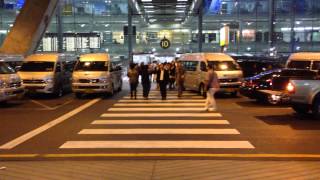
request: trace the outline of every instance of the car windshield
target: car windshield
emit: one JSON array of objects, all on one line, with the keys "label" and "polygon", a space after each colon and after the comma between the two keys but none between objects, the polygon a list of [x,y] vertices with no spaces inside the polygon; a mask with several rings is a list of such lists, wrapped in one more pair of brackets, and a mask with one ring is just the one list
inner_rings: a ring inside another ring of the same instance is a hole
[{"label": "car windshield", "polygon": [[108,62],[104,61],[93,61],[89,62],[81,62],[77,63],[75,70],[76,71],[108,71]]},{"label": "car windshield", "polygon": [[284,70],[281,72],[281,76],[292,77],[315,77],[317,75],[316,72],[312,71],[304,70]]},{"label": "car windshield", "polygon": [[241,69],[239,65],[236,63],[232,61],[208,61],[208,64],[212,64],[213,66],[215,71],[236,71]]},{"label": "car windshield", "polygon": [[310,69],[311,63],[311,61],[297,61],[296,60],[289,62],[288,67],[288,68],[301,69]]},{"label": "car windshield", "polygon": [[7,64],[3,62],[0,62],[0,74],[13,74],[16,72],[12,69],[14,68],[12,68]]},{"label": "car windshield", "polygon": [[30,61],[28,62],[24,62],[21,67],[20,71],[25,72],[52,72],[54,69],[54,62],[37,61]]}]

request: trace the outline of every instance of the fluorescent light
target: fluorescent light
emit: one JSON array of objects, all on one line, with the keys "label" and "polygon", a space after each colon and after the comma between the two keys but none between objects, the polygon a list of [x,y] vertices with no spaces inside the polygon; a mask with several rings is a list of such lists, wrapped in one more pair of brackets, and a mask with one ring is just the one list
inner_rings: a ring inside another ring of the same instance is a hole
[{"label": "fluorescent light", "polygon": [[152,2],[152,0],[141,0],[141,2]]},{"label": "fluorescent light", "polygon": [[189,0],[177,0],[177,2],[187,2]]},{"label": "fluorescent light", "polygon": [[154,13],[156,11],[152,10],[147,10],[146,12],[150,13]]},{"label": "fluorescent light", "polygon": [[184,13],[186,11],[181,10],[177,10],[174,12],[179,13]]},{"label": "fluorescent light", "polygon": [[186,5],[176,5],[177,8],[182,8],[186,7]]},{"label": "fluorescent light", "polygon": [[142,7],[146,8],[154,8],[154,6],[152,5],[147,5]]}]

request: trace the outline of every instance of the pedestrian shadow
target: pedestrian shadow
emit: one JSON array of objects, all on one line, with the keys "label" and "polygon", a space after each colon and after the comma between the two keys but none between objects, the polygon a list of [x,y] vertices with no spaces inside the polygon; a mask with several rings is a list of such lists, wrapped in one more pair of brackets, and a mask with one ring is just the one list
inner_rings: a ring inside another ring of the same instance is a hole
[{"label": "pedestrian shadow", "polygon": [[282,115],[260,116],[256,116],[255,118],[264,122],[269,125],[274,125],[289,126],[293,129],[298,130],[320,130],[320,121],[314,118],[310,115],[309,114],[305,115],[301,115],[294,113],[290,114]]},{"label": "pedestrian shadow", "polygon": [[245,100],[247,101],[243,101],[235,102],[236,104],[242,107],[246,107],[259,108],[286,108],[291,107],[287,104],[282,104],[276,105],[268,104],[264,102],[260,102],[255,100]]}]

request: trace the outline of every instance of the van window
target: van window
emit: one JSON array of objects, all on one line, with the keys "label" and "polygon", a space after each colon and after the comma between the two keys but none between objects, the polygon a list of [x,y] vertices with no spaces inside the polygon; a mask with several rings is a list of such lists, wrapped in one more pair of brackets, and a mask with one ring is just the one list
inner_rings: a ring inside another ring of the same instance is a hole
[{"label": "van window", "polygon": [[14,69],[9,66],[8,64],[1,62],[0,63],[0,74],[14,74],[15,73]]},{"label": "van window", "polygon": [[183,62],[184,67],[186,71],[196,71],[197,70],[198,62],[196,61],[187,61]]},{"label": "van window", "polygon": [[293,60],[295,61],[290,61],[288,65],[288,68],[301,69],[310,69],[311,63],[311,61],[299,61]]},{"label": "van window", "polygon": [[240,66],[235,62],[231,61],[208,61],[208,64],[212,64],[214,68],[215,71],[236,71],[241,70]]},{"label": "van window", "polygon": [[201,71],[205,71],[206,72],[207,71],[207,67],[205,63],[203,62],[201,62],[200,67]]},{"label": "van window", "polygon": [[312,70],[319,70],[320,72],[320,61],[314,61],[313,64]]},{"label": "van window", "polygon": [[25,72],[52,72],[54,69],[54,62],[50,62],[34,61],[30,61],[28,62],[24,62],[21,67],[20,71]]},{"label": "van window", "polygon": [[90,62],[78,62],[76,66],[75,71],[108,71],[108,62],[102,61],[92,61]]}]

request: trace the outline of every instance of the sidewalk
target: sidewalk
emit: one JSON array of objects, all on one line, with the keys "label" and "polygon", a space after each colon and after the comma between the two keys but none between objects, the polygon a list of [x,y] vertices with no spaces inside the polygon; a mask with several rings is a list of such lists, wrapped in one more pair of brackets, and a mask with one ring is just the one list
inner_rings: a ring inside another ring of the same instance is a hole
[{"label": "sidewalk", "polygon": [[0,180],[16,180],[28,179],[36,180],[41,179],[64,180],[70,179],[85,180],[94,180],[98,179],[111,180],[164,180],[162,179],[190,180],[237,179],[237,180],[260,179],[320,179],[320,162],[312,161],[247,161],[225,160],[160,160],[156,161],[152,160],[144,160],[128,161],[125,160],[121,161],[41,161],[19,162],[0,162]]}]

